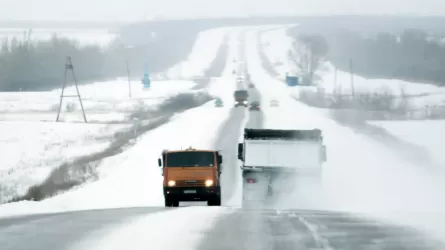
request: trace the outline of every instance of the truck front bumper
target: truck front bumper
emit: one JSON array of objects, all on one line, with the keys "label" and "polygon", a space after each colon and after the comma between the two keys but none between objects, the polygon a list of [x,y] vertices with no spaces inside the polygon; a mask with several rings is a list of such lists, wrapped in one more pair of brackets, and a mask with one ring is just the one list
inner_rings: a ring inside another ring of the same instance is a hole
[{"label": "truck front bumper", "polygon": [[206,201],[213,197],[222,195],[219,186],[214,187],[164,187],[164,197],[180,201]]}]

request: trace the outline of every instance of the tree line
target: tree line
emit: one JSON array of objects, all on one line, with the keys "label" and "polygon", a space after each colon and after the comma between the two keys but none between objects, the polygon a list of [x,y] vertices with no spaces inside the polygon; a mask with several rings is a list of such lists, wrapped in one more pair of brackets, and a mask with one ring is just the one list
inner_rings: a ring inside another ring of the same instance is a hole
[{"label": "tree line", "polygon": [[[430,83],[440,86],[445,86],[445,45],[441,40],[444,35],[438,34],[430,34],[425,31],[416,29],[406,29],[400,33],[394,33],[382,32],[371,34],[361,33],[343,29],[324,31],[321,33],[302,33],[296,28],[289,30],[289,34],[301,39],[301,37],[308,36],[316,37],[319,44],[327,44],[327,48],[323,48],[322,52],[326,52],[325,58],[339,69],[345,71],[349,71],[349,60],[353,62],[354,73],[369,78],[376,78],[399,79],[410,81]],[[312,44],[311,41],[306,39],[306,44]]]},{"label": "tree line", "polygon": [[143,44],[137,44],[130,47],[123,44],[120,39],[115,39],[106,49],[96,45],[80,45],[78,41],[59,37],[53,35],[52,39],[44,41],[33,41],[29,39],[20,39],[15,38],[3,40],[0,46],[0,91],[31,91],[48,90],[60,87],[63,83],[66,58],[71,57],[78,82],[80,83],[118,77],[127,75],[126,63],[128,59],[131,76],[141,78],[144,70],[144,65],[148,63],[149,73],[161,72],[166,70],[178,61],[186,58],[191,49],[198,33],[190,33],[186,37],[182,36],[180,41],[173,36],[157,37],[158,38]]}]

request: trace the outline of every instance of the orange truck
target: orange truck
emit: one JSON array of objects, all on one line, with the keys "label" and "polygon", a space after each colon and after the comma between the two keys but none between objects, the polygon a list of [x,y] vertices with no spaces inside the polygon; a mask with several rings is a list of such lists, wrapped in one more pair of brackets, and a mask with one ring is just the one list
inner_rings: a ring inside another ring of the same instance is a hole
[{"label": "orange truck", "polygon": [[221,195],[220,178],[222,167],[222,156],[219,151],[211,150],[201,150],[190,148],[183,150],[164,150],[161,156],[158,160],[158,164],[162,169],[162,174],[164,178],[163,183],[163,188],[166,207],[178,207],[180,201],[207,201],[208,206],[221,206]]}]

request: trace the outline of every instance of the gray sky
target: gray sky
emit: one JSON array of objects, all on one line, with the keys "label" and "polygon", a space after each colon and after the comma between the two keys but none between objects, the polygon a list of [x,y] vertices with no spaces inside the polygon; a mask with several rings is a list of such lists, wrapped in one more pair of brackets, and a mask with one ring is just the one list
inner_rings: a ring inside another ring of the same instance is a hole
[{"label": "gray sky", "polygon": [[274,14],[374,14],[404,14],[427,15],[445,15],[445,0],[69,0],[0,0],[0,19],[29,20],[120,20],[130,21],[148,19],[159,17],[167,18],[179,17],[228,16]]}]

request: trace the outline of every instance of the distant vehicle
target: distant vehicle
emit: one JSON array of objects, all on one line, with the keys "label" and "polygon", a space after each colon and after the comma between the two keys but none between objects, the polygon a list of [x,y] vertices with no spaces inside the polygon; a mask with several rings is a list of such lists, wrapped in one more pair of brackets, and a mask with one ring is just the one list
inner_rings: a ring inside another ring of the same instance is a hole
[{"label": "distant vehicle", "polygon": [[247,107],[248,105],[248,91],[246,90],[237,90],[235,91],[234,92],[234,96],[235,102],[234,106],[236,107],[241,106]]},{"label": "distant vehicle", "polygon": [[283,130],[261,129],[244,129],[244,141],[238,144],[238,159],[242,161],[243,191],[243,206],[260,205],[266,204],[275,198],[292,192],[297,182],[309,182],[321,187],[322,167],[323,163],[326,162],[326,148],[323,143],[322,131],[318,129],[306,130]]},{"label": "distant vehicle", "polygon": [[257,101],[253,101],[250,103],[249,110],[254,111],[260,111],[260,103]]},{"label": "distant vehicle", "polygon": [[270,107],[278,107],[279,105],[279,101],[277,100],[271,100],[270,103]]},{"label": "distant vehicle", "polygon": [[219,98],[218,97],[215,101],[215,107],[223,107],[224,105],[223,106],[223,101]]},{"label": "distant vehicle", "polygon": [[237,76],[236,78],[236,82],[239,83],[241,83],[245,81],[245,80],[244,76]]},{"label": "distant vehicle", "polygon": [[221,175],[223,158],[219,151],[194,149],[190,147],[189,149],[173,151],[168,150],[164,150],[161,156],[158,160],[158,165],[162,168],[164,197],[166,207],[178,207],[180,201],[207,201],[208,206],[221,206],[221,198],[220,175]]}]

